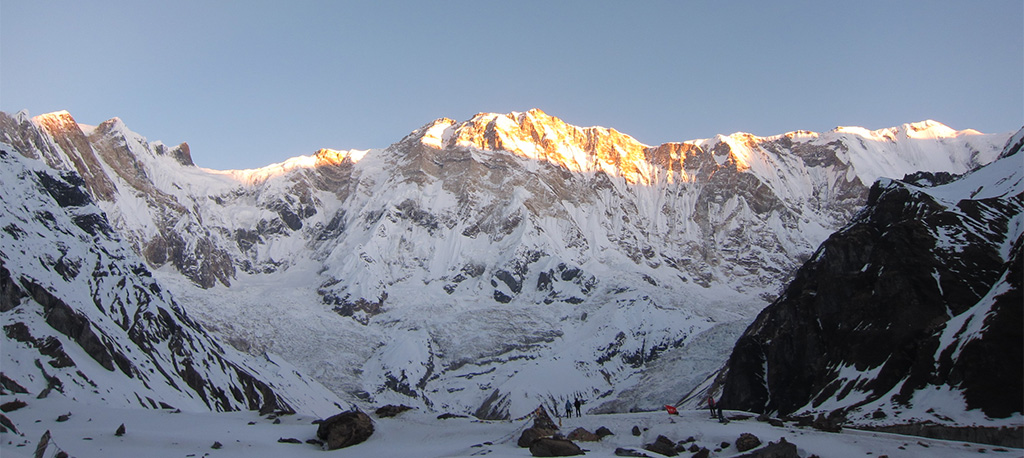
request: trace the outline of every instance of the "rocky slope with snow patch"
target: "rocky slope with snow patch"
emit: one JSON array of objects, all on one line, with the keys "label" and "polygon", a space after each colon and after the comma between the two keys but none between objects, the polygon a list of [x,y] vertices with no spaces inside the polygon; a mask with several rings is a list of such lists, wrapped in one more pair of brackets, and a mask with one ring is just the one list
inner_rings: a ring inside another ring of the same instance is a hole
[{"label": "rocky slope with snow patch", "polygon": [[[190,165],[186,148],[150,143],[115,120],[84,130],[66,113],[0,115],[1,137],[25,156],[41,158],[59,170],[77,170],[115,227],[198,319],[235,347],[253,353],[277,352],[339,393],[370,401],[413,404],[492,417],[524,414],[541,402],[582,395],[595,411],[659,407],[665,394],[689,389],[660,358],[720,358],[724,344],[773,297],[818,244],[853,216],[867,198],[868,184],[881,176],[898,176],[922,170],[963,173],[996,158],[1007,136],[955,130],[931,121],[875,131],[847,127],[824,133],[797,132],[766,138],[740,134],[651,147],[610,128],[571,126],[536,109],[525,113],[481,114],[462,122],[439,118],[383,150],[323,151],[256,170],[212,171]],[[656,367],[668,380],[652,388],[643,376]]]},{"label": "rocky slope with snow patch", "polygon": [[266,358],[260,361],[219,344],[173,300],[138,256],[125,244],[87,191],[85,182],[76,171],[58,172],[39,161],[20,156],[10,145],[0,143],[0,231],[0,321],[3,331],[2,362],[3,392],[48,396],[51,392],[88,402],[134,407],[220,411],[243,410],[330,412],[338,399],[316,382],[301,377],[289,363]]},{"label": "rocky slope with snow patch", "polygon": [[1024,129],[1011,138],[997,161],[960,177],[919,173],[900,180],[882,179],[873,185],[867,206],[851,223],[828,238],[776,302],[764,310],[739,339],[726,366],[722,397],[728,408],[784,414],[835,414],[856,423],[882,425],[917,423],[945,426],[1010,426],[1019,428],[1024,410],[1020,372],[1024,366],[1021,280],[1024,273],[1024,170],[1020,150],[1024,140]]}]

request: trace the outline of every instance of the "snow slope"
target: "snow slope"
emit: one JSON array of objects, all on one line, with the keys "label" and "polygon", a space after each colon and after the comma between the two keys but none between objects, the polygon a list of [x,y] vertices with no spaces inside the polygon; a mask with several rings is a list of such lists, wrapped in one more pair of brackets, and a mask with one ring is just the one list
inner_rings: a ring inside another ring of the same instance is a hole
[{"label": "snow slope", "polygon": [[[47,429],[52,435],[46,457],[61,449],[77,457],[122,456],[146,456],[156,458],[190,456],[230,457],[321,457],[324,453],[318,445],[279,443],[278,439],[293,438],[303,441],[315,438],[316,426],[310,423],[317,417],[298,415],[280,416],[280,423],[252,412],[213,413],[152,411],[83,404],[62,399],[28,400],[28,407],[7,414],[23,434],[4,433],[0,449],[6,458],[31,457],[40,438]],[[710,420],[704,411],[681,411],[679,417],[656,411],[626,414],[594,415],[562,420],[561,431],[567,433],[578,427],[593,431],[602,425],[614,433],[599,442],[577,442],[589,457],[613,457],[617,448],[640,450],[661,435],[678,442],[693,436],[695,444],[711,451],[709,457],[724,458],[739,455],[734,444],[741,433],[755,434],[763,443],[785,441],[795,444],[801,457],[859,458],[870,456],[948,458],[970,456],[1021,457],[1021,449],[853,430],[831,433],[792,426],[778,428],[750,419],[721,424]],[[465,418],[437,420],[433,414],[411,411],[389,419],[375,419],[375,433],[367,442],[333,452],[340,456],[413,456],[426,458],[487,456],[497,458],[531,456],[529,451],[516,445],[521,431],[532,424],[532,419],[517,421],[482,421]],[[644,430],[639,438],[629,434],[634,425]],[[114,433],[122,423],[127,432],[118,438]],[[66,422],[56,422],[56,417],[71,412]],[[13,400],[12,396],[0,396],[2,402]],[[663,456],[649,451],[642,451],[652,457]],[[217,449],[211,448],[216,441],[223,445]],[[742,413],[726,411],[733,416]]]}]

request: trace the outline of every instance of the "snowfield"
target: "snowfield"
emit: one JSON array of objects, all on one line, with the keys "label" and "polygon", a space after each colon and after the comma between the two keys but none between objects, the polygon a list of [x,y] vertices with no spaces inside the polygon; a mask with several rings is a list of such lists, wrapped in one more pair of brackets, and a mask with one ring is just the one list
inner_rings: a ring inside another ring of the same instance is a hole
[{"label": "snowfield", "polygon": [[[217,413],[115,408],[74,401],[58,395],[38,400],[30,396],[0,396],[2,404],[20,398],[29,406],[6,414],[24,435],[5,433],[0,451],[5,458],[31,457],[43,432],[50,431],[52,440],[45,456],[53,456],[58,448],[75,457],[148,457],[152,458],[209,457],[310,457],[336,456],[385,457],[485,457],[496,458],[532,456],[528,449],[516,446],[521,432],[532,425],[532,418],[516,421],[484,421],[468,418],[437,419],[435,414],[412,410],[391,418],[380,419],[373,415],[375,432],[365,443],[327,453],[319,445],[279,443],[279,439],[295,438],[303,442],[316,436],[315,417],[300,414],[279,416],[280,422],[253,412]],[[637,449],[654,458],[662,455],[641,449],[661,435],[679,443],[693,437],[696,445],[710,449],[712,458],[739,456],[734,443],[742,432],[755,435],[765,444],[783,439],[796,445],[801,457],[856,458],[887,456],[936,458],[973,456],[1024,457],[1024,450],[847,429],[840,433],[829,433],[807,428],[771,426],[751,418],[719,424],[704,411],[681,411],[677,417],[662,411],[622,414],[585,415],[581,418],[559,419],[564,435],[580,426],[592,432],[603,425],[614,433],[599,442],[576,442],[590,457],[612,457],[617,448]],[[121,438],[114,435],[120,424],[126,425],[126,433]],[[639,438],[629,433],[635,425],[643,431]],[[69,420],[57,423],[57,418],[70,412]],[[740,412],[726,412],[727,417],[746,416]],[[223,445],[217,449],[211,448],[216,441]]]}]

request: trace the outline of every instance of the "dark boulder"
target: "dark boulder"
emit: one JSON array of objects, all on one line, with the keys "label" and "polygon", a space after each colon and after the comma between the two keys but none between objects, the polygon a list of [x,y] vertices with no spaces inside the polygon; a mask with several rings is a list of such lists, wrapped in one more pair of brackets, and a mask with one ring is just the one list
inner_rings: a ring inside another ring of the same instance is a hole
[{"label": "dark boulder", "polygon": [[534,426],[523,431],[517,442],[518,446],[523,448],[530,447],[532,443],[539,439],[553,436],[557,431],[553,429],[541,428]]},{"label": "dark boulder", "polygon": [[572,441],[566,439],[546,438],[542,438],[533,442],[529,448],[532,455],[538,457],[546,457],[569,456],[583,455],[584,451]]},{"label": "dark boulder", "polygon": [[369,438],[374,433],[374,427],[372,419],[361,411],[355,410],[340,413],[324,420],[317,428],[317,437],[321,440],[326,441],[328,450],[333,450],[358,444]]},{"label": "dark boulder", "polygon": [[793,444],[786,441],[784,437],[777,443],[769,442],[767,446],[746,454],[736,456],[735,458],[799,458],[797,447]]},{"label": "dark boulder", "polygon": [[675,442],[662,435],[659,435],[655,442],[645,445],[644,449],[667,456],[677,456],[678,454],[675,448]]},{"label": "dark boulder", "polygon": [[742,433],[739,437],[735,442],[736,447],[739,452],[745,452],[753,449],[761,445],[762,443],[760,439],[754,435],[749,433]]},{"label": "dark boulder", "polygon": [[648,455],[633,449],[622,448],[620,447],[615,449],[614,454],[615,456],[630,457],[650,458],[650,455]]},{"label": "dark boulder", "polygon": [[632,429],[631,432],[633,436],[639,436],[642,434],[640,429],[639,427],[635,425]]},{"label": "dark boulder", "polygon": [[589,431],[582,427],[577,428],[568,434],[567,439],[572,440],[590,442],[595,442],[601,440],[601,437]]},{"label": "dark boulder", "polygon": [[607,427],[602,426],[598,428],[595,432],[595,434],[601,438],[603,438],[607,436],[614,435]]},{"label": "dark boulder", "polygon": [[374,413],[380,418],[384,418],[393,417],[403,412],[413,409],[412,407],[404,405],[386,405],[379,408]]}]

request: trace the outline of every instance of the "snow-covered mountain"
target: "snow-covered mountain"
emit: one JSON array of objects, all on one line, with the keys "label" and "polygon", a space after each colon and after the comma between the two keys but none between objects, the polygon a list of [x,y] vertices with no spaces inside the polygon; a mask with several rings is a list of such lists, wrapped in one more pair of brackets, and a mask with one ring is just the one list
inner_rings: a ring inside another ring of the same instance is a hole
[{"label": "snow-covered mountain", "polygon": [[731,408],[784,414],[829,414],[862,424],[905,424],[1007,426],[1017,428],[1018,444],[1024,409],[1024,388],[1020,374],[1024,366],[1021,281],[1024,276],[1024,175],[1021,149],[1024,141],[1024,128],[1010,139],[998,160],[961,177],[918,173],[900,180],[880,179],[872,188],[867,206],[851,223],[828,238],[798,273],[781,298],[763,311],[738,340],[726,368],[721,398]]},{"label": "snow-covered mountain", "polygon": [[186,313],[153,277],[148,267],[121,239],[84,187],[84,182],[75,170],[58,172],[39,161],[19,156],[10,145],[0,143],[0,228],[0,322],[5,336],[2,353],[2,393],[24,393],[42,397],[59,391],[63,396],[107,405],[173,409],[226,411],[237,410],[332,412],[338,399],[318,383],[300,376],[291,365],[267,355],[259,360],[220,344]]},{"label": "snow-covered mountain", "polygon": [[526,414],[538,404],[580,395],[594,412],[648,408],[674,401],[722,364],[736,337],[828,235],[848,222],[868,198],[868,185],[880,177],[898,177],[921,170],[962,174],[996,158],[1009,135],[953,130],[932,120],[874,131],[842,127],[826,133],[796,132],[770,137],[739,134],[651,147],[612,129],[575,127],[535,109],[525,113],[479,114],[464,122],[439,118],[383,150],[322,151],[255,170],[214,171],[193,166],[187,144],[172,148],[145,140],[114,119],[95,127],[78,125],[68,113],[0,115],[0,138],[26,157],[39,158],[57,170],[75,170],[118,232],[153,269],[156,279],[211,331],[244,352],[278,354],[342,395],[377,403],[398,402],[491,417]]}]

